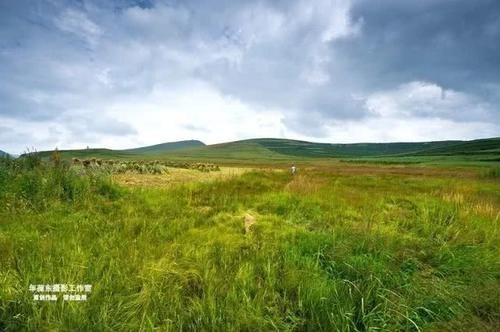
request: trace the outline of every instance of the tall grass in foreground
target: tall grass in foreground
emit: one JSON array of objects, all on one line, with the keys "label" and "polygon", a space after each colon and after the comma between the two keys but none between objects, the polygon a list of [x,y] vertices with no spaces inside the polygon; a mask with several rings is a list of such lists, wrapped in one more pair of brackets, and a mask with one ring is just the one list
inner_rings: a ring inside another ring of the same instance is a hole
[{"label": "tall grass in foreground", "polygon": [[91,171],[72,169],[68,162],[61,161],[56,155],[50,163],[42,162],[37,153],[31,152],[18,159],[0,158],[0,201],[4,210],[14,213],[18,211],[42,211],[50,208],[55,204],[64,203],[83,204],[93,199],[95,195],[117,195],[120,190],[111,184],[110,178],[96,171]]},{"label": "tall grass in foreground", "polygon": [[[61,165],[41,164],[35,161],[5,161],[0,168],[0,202],[0,330],[13,331],[73,330],[84,331],[194,331],[405,331],[436,330],[465,331],[496,330],[500,325],[500,279],[498,219],[500,189],[497,184],[487,180],[390,176],[352,176],[312,170],[294,177],[280,172],[253,172],[229,179],[206,183],[189,183],[164,189],[146,188],[129,189],[119,188],[107,179],[93,174],[77,174]],[[94,287],[87,303],[58,302],[54,303],[33,302],[28,284],[89,283]],[[243,217],[248,212],[257,220],[248,234],[244,232]]]}]

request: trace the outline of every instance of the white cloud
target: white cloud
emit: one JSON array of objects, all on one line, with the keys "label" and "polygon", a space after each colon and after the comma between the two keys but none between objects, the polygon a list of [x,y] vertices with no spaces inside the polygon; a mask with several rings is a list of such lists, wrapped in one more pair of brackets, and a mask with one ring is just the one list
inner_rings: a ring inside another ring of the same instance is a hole
[{"label": "white cloud", "polygon": [[256,3],[243,8],[232,21],[236,28],[228,29],[225,32],[224,37],[231,40],[245,49],[248,49],[256,45],[274,40],[278,38],[281,38],[286,31],[287,18],[283,13],[266,6],[261,3]]},{"label": "white cloud", "polygon": [[367,97],[365,105],[372,114],[383,117],[397,117],[401,118],[418,116],[423,117],[450,119],[455,119],[457,118],[468,121],[471,117],[477,120],[483,120],[488,116],[491,111],[490,106],[483,102],[478,98],[465,93],[445,88],[433,83],[427,82],[415,81],[403,84],[393,90],[373,93]]},{"label": "white cloud", "polygon": [[[140,134],[135,142],[121,142],[123,146],[133,144],[146,144],[183,139],[200,139],[207,143],[214,143],[261,136],[275,136],[282,129],[281,118],[282,114],[278,111],[267,110],[256,113],[254,109],[236,98],[222,95],[212,87],[201,81],[189,81],[172,89],[158,85],[147,99],[110,105],[108,114],[128,123],[132,123]],[[203,128],[204,130],[193,133],[192,128]]]},{"label": "white cloud", "polygon": [[89,18],[84,12],[73,9],[67,9],[59,16],[54,19],[54,23],[60,30],[71,33],[88,42],[91,46],[95,46],[97,39],[102,33],[100,27]]},{"label": "white cloud", "polygon": [[499,131],[499,124],[473,121],[467,123],[444,119],[435,119],[414,117],[402,119],[402,118],[389,117],[387,118],[369,118],[358,121],[345,121],[332,124],[328,126],[330,135],[326,141],[331,142],[347,143],[364,142],[400,142],[423,141],[457,139],[472,139],[488,137],[492,137]]}]

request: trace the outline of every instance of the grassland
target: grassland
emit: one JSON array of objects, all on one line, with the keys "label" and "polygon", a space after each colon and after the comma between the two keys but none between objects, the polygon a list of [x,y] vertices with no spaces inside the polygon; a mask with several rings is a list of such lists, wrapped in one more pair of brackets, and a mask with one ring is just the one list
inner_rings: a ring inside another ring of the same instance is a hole
[{"label": "grassland", "polygon": [[[435,168],[410,165],[371,165],[322,162],[300,167],[295,177],[271,162],[266,168],[223,168],[219,173],[177,169],[162,175],[120,174],[112,177],[92,172],[78,173],[63,162],[50,164],[29,156],[15,161],[2,160],[0,166],[0,330],[5,331],[330,331],[496,331],[500,329],[500,235],[498,229],[500,205],[500,172],[494,167],[487,171],[470,168]],[[93,288],[86,302],[36,302],[29,284],[62,284],[91,284]],[[255,222],[245,233],[245,218],[250,215]]]}]

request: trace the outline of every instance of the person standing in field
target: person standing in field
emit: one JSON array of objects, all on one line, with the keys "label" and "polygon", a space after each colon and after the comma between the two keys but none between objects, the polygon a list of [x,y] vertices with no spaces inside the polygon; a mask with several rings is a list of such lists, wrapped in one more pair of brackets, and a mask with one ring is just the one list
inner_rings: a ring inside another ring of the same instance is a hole
[{"label": "person standing in field", "polygon": [[296,172],[296,168],[295,163],[292,163],[291,169],[291,173],[293,176]]}]

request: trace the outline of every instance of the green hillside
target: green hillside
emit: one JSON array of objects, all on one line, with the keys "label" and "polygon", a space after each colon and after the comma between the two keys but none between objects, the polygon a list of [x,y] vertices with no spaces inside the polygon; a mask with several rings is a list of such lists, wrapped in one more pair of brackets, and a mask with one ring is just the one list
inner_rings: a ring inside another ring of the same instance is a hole
[{"label": "green hillside", "polygon": [[426,149],[420,151],[402,154],[375,156],[354,157],[347,161],[374,163],[403,164],[416,164],[451,165],[469,165],[498,166],[500,163],[500,138],[489,138],[487,139],[480,139],[468,141],[460,141],[450,145],[442,147],[437,147]]},{"label": "green hillside", "polygon": [[[205,144],[200,141],[194,140],[171,142],[148,146],[136,148],[120,150],[115,150],[102,148],[98,149],[86,149],[64,150],[59,150],[59,151],[63,159],[78,158],[90,158],[113,159],[136,159],[154,157],[164,153],[184,149],[196,148],[205,146]],[[51,151],[41,151],[40,153],[43,159],[48,157],[53,153],[52,149]]]},{"label": "green hillside", "polygon": [[475,140],[471,141],[442,141],[407,143],[369,143],[339,144],[317,143],[303,141],[283,139],[264,138],[262,139],[251,139],[207,146],[200,148],[179,150],[163,154],[163,158],[195,160],[261,162],[289,162],[293,160],[301,161],[331,158],[356,162],[381,163],[396,164],[400,163],[423,164],[480,164],[500,161],[499,138]]},{"label": "green hillside", "polygon": [[[106,149],[102,148],[103,149],[90,149],[68,150],[59,150],[60,155],[63,159],[80,158],[89,158],[112,159],[132,159],[141,157],[141,154],[136,154],[129,152],[117,150]],[[42,158],[46,158],[50,157],[54,150],[48,151],[40,151],[39,153]]]},{"label": "green hillside", "polygon": [[198,140],[185,140],[183,141],[171,142],[142,147],[130,149],[120,150],[128,153],[141,154],[157,154],[172,151],[189,148],[195,148],[204,147],[205,145],[204,143]]},{"label": "green hillside", "polygon": [[497,154],[500,158],[500,137],[495,138],[481,139],[476,140],[461,142],[447,146],[443,147],[438,147],[414,153],[414,155],[482,155]]},{"label": "green hillside", "polygon": [[436,148],[444,148],[456,144],[461,141],[443,141],[429,142],[407,143],[364,143],[342,144],[318,143],[294,140],[265,138],[266,139],[256,139],[245,141],[255,143],[270,150],[281,154],[304,157],[338,157],[375,156],[401,154]]},{"label": "green hillside", "polygon": [[10,156],[9,155],[9,154],[1,150],[0,151],[0,157]]},{"label": "green hillside", "polygon": [[[138,148],[122,150],[98,149],[72,150],[60,150],[62,157],[67,159],[72,157],[83,158],[120,159],[166,159],[232,162],[288,162],[294,160],[311,160],[331,158],[354,161],[369,162],[408,163],[423,163],[496,162],[500,161],[500,138],[483,139],[467,141],[451,141],[379,143],[330,144],[284,139],[263,138],[237,141],[219,144],[207,145],[195,140],[166,143]],[[42,157],[49,157],[52,151],[42,151]]]},{"label": "green hillside", "polygon": [[259,144],[249,141],[237,141],[233,142],[210,145],[200,148],[178,150],[163,155],[167,158],[194,160],[217,160],[240,161],[250,162],[255,161],[281,161],[290,160],[289,156],[271,150]]},{"label": "green hillside", "polygon": [[200,158],[255,159],[253,158],[279,160],[290,159],[291,157],[300,158],[333,158],[382,157],[389,156],[394,157],[415,155],[429,151],[447,151],[448,147],[451,152],[455,146],[464,143],[472,143],[473,141],[468,142],[460,141],[446,141],[395,143],[364,143],[342,144],[318,143],[304,141],[284,139],[266,138],[260,139],[253,139],[238,141],[206,146],[202,148],[185,150],[179,150],[168,154],[173,157]]}]

